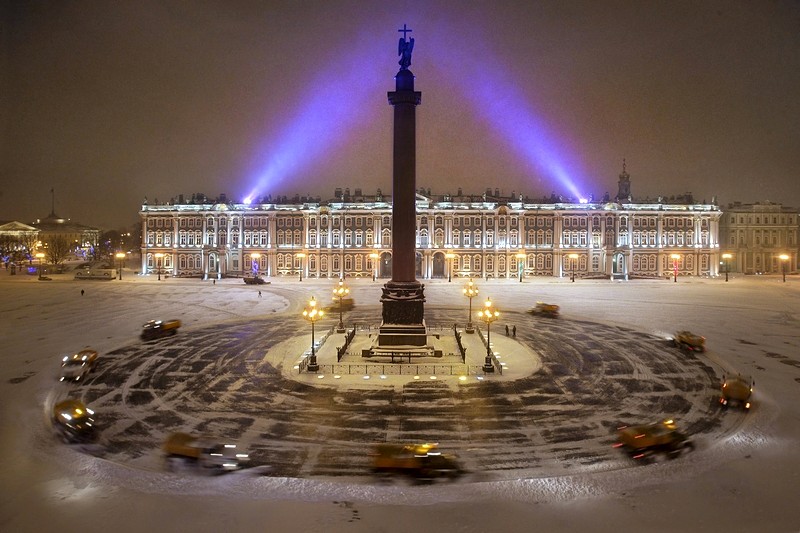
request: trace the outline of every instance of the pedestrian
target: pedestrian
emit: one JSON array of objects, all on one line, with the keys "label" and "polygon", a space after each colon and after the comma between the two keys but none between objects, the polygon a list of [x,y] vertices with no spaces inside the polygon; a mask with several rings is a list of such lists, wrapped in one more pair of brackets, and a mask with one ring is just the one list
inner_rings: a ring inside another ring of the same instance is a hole
[{"label": "pedestrian", "polygon": [[217,284],[216,283],[216,279],[213,279],[212,282],[213,285]]},{"label": "pedestrian", "polygon": [[260,289],[258,292],[258,297],[260,298],[262,297],[262,293]]},{"label": "pedestrian", "polygon": [[506,336],[509,336],[509,329],[508,325],[505,325],[505,332]]},{"label": "pedestrian", "polygon": [[83,290],[85,289],[81,289],[81,296],[83,296],[85,291]]},{"label": "pedestrian", "polygon": [[512,328],[512,336],[515,337],[516,337],[516,326],[515,324]]}]

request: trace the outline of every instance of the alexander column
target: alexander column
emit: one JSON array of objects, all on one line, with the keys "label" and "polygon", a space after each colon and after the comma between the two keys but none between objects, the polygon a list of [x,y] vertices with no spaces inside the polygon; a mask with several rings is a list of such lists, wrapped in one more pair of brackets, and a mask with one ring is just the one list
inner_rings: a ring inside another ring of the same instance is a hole
[{"label": "alexander column", "polygon": [[414,91],[414,75],[409,69],[415,39],[406,40],[406,34],[412,31],[404,23],[398,49],[400,69],[395,77],[396,90],[388,93],[388,101],[394,108],[393,177],[392,208],[392,279],[384,285],[381,301],[383,305],[382,323],[379,345],[411,345],[422,346],[426,344],[424,317],[424,286],[416,280],[416,150],[415,109],[421,102],[421,92]]}]

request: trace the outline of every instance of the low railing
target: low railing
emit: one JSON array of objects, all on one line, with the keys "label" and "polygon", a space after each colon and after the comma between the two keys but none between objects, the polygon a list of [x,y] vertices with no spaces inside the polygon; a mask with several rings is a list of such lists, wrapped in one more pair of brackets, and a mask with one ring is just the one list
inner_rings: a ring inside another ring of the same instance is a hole
[{"label": "low railing", "polygon": [[502,375],[503,368],[499,361],[496,357],[494,351],[489,348],[486,337],[484,337],[483,333],[478,327],[477,331],[482,342],[484,346],[487,350],[487,353],[490,357],[492,364],[498,373]]},{"label": "low railing", "polygon": [[318,373],[329,375],[395,376],[440,376],[483,375],[484,372],[481,365],[452,364],[412,364],[402,363],[386,364],[364,363],[339,363],[335,364],[321,364]]}]

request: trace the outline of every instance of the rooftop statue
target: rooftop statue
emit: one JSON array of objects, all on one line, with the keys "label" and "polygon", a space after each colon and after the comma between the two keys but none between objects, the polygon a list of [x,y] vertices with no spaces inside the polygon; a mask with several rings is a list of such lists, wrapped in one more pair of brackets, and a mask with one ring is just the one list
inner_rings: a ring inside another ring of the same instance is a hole
[{"label": "rooftop statue", "polygon": [[403,37],[399,39],[398,49],[398,53],[401,57],[399,64],[401,66],[401,70],[407,70],[411,63],[411,57],[414,45],[414,39],[412,38],[406,41],[406,33],[413,31],[406,28],[405,23],[403,29],[397,31],[404,33]]}]

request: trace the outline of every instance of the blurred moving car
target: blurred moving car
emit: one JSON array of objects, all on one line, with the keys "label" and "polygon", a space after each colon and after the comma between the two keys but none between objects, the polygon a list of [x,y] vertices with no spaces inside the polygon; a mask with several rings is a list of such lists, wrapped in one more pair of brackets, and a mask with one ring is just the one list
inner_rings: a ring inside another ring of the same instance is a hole
[{"label": "blurred moving car", "polygon": [[65,442],[71,443],[86,442],[94,440],[96,436],[96,428],[94,416],[94,411],[87,407],[82,401],[75,399],[68,399],[56,403],[53,408],[53,423],[54,427],[61,435]]},{"label": "blurred moving car", "polygon": [[438,452],[438,443],[408,444],[378,444],[374,446],[371,453],[372,459],[372,472],[378,474],[402,474],[421,479],[428,479],[445,477],[451,479],[457,478],[465,472],[455,456]]},{"label": "blurred moving car", "polygon": [[244,276],[243,280],[245,284],[253,284],[255,285],[270,284],[270,282],[265,280],[260,276]]},{"label": "blurred moving car", "polygon": [[236,453],[236,444],[224,444],[216,442],[204,437],[198,437],[184,432],[177,432],[169,435],[163,444],[163,448],[167,461],[168,466],[172,468],[174,462],[179,461],[189,463],[205,469],[222,472],[236,470],[240,468],[249,461],[249,455],[245,453]]},{"label": "blurred moving car", "polygon": [[629,426],[623,426],[618,429],[617,441],[613,446],[621,449],[634,459],[641,460],[651,460],[658,454],[664,454],[667,458],[672,459],[678,456],[685,450],[694,450],[694,445],[688,437],[678,430],[674,420],[669,419],[647,425]]},{"label": "blurred moving car", "polygon": [[543,302],[537,302],[535,306],[529,309],[528,309],[527,313],[551,318],[555,318],[559,316],[560,308],[557,304],[550,304]]},{"label": "blurred moving car", "polygon": [[740,375],[725,379],[724,375],[720,399],[720,402],[723,407],[733,407],[740,406],[747,412],[751,406],[751,398],[755,382],[750,377],[746,378]]},{"label": "blurred moving car", "polygon": [[343,312],[352,310],[355,306],[354,299],[352,298],[342,298],[341,303],[341,308],[338,299],[333,301],[332,303],[322,309],[327,313],[337,313],[341,310]]},{"label": "blurred moving car", "polygon": [[74,354],[62,357],[60,377],[60,381],[78,381],[82,380],[89,374],[96,364],[98,353],[95,349],[86,348]]},{"label": "blurred moving car", "polygon": [[689,331],[683,330],[676,333],[673,339],[674,344],[679,348],[686,351],[699,352],[705,352],[705,337],[693,333]]},{"label": "blurred moving car", "polygon": [[144,324],[142,328],[141,339],[147,341],[157,339],[168,336],[175,335],[182,324],[180,320],[173,319],[165,321],[157,320],[151,320]]}]

